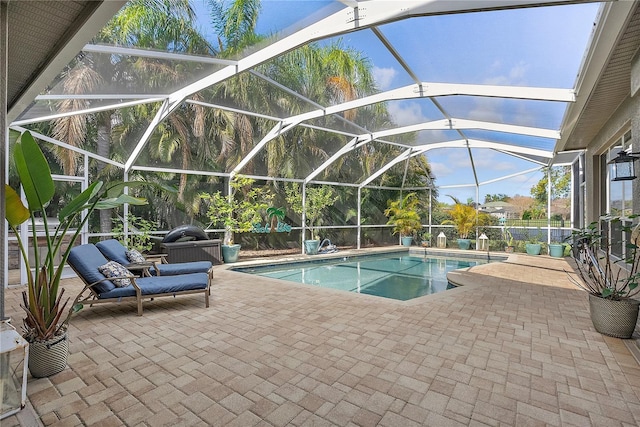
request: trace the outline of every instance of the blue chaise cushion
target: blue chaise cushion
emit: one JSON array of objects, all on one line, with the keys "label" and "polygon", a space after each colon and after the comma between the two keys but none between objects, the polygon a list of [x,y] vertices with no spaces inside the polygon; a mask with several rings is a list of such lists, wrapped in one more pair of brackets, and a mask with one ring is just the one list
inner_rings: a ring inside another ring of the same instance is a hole
[{"label": "blue chaise cushion", "polygon": [[[209,261],[195,261],[189,262],[170,264],[157,264],[161,276],[167,276],[192,273],[207,273],[213,264]],[[127,256],[127,250],[117,239],[109,239],[97,243],[96,246],[108,259],[115,261],[125,266],[131,262]],[[152,275],[157,275],[154,267],[149,269]]]},{"label": "blue chaise cushion", "polygon": [[[72,266],[79,276],[84,280],[86,284],[90,284],[106,278],[97,268],[109,262],[100,251],[92,244],[83,244],[75,247],[71,249],[67,262]],[[93,287],[94,291],[98,294],[105,293],[117,287],[110,281],[106,280]]]},{"label": "blue chaise cushion", "polygon": [[118,240],[114,239],[107,240],[101,241],[95,245],[99,250],[106,257],[110,260],[115,261],[125,266],[131,262],[127,257],[126,253],[126,249]]},{"label": "blue chaise cushion", "polygon": [[[195,262],[190,262],[170,264],[158,264],[156,265],[160,272],[160,276],[167,276],[183,274],[194,273],[205,273],[211,268],[212,264],[210,261],[193,261]],[[155,275],[156,273],[154,268],[150,269],[151,274]]]},{"label": "blue chaise cushion", "polygon": [[[137,278],[136,283],[141,289],[142,295],[165,294],[176,293],[182,291],[206,289],[208,284],[208,275],[205,273],[193,273],[181,275]],[[135,296],[135,290],[132,285],[127,287],[115,288],[108,292],[100,294],[99,298],[117,298],[122,297]]]}]

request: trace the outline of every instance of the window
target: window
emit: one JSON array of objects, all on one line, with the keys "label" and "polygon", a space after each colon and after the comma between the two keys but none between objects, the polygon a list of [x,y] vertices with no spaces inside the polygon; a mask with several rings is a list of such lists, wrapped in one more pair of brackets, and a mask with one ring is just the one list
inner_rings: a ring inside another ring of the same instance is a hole
[{"label": "window", "polygon": [[[633,202],[632,181],[611,181],[611,167],[606,167],[607,163],[616,157],[620,151],[631,152],[631,131],[629,130],[621,137],[615,141],[612,145],[602,156],[602,166],[601,172],[604,176],[602,182],[606,182],[606,194],[605,205],[606,211],[601,214],[607,213],[613,216],[621,217],[625,225],[629,225],[630,221],[625,221],[633,212]],[[621,258],[624,257],[626,237],[620,228],[620,224],[612,226],[612,229],[602,230],[605,233],[610,235],[612,247],[611,254]],[[605,226],[604,222],[601,226]]]}]

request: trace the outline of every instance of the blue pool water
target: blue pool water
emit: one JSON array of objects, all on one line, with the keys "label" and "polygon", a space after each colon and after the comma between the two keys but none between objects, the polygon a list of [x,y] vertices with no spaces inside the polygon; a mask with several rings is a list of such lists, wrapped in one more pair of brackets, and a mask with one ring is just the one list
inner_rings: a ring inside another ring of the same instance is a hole
[{"label": "blue pool water", "polygon": [[329,259],[320,261],[298,262],[280,265],[238,268],[233,270],[252,274],[311,285],[373,295],[400,300],[408,300],[425,295],[443,291],[451,287],[446,278],[447,272],[486,263],[487,260],[412,256],[404,254],[385,254],[387,255]]}]

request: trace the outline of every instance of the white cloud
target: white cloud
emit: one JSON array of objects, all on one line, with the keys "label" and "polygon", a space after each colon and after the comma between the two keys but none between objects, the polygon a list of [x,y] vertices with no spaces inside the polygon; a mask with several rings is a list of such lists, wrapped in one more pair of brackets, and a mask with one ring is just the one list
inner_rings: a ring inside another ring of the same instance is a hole
[{"label": "white cloud", "polygon": [[469,119],[475,120],[499,123],[504,122],[504,118],[500,106],[503,103],[502,100],[487,98],[479,98],[475,100],[475,107],[469,111]]},{"label": "white cloud", "polygon": [[484,84],[495,85],[506,85],[521,86],[526,85],[526,76],[529,65],[522,61],[521,61],[516,64],[512,65],[510,69],[506,70],[502,70],[502,74],[497,74],[504,68],[502,63],[497,59],[490,67],[490,72],[495,75],[484,80]]},{"label": "white cloud", "polygon": [[420,105],[414,102],[391,102],[388,106],[388,110],[395,123],[396,123],[400,126],[410,125],[423,122],[427,120],[423,115]]},{"label": "white cloud", "polygon": [[430,166],[432,172],[436,178],[436,179],[448,176],[455,172],[455,171],[446,165],[447,164],[435,162],[430,162]]},{"label": "white cloud", "polygon": [[397,74],[397,71],[393,68],[380,68],[374,66],[372,72],[375,80],[379,89],[386,90],[390,88],[393,80]]}]

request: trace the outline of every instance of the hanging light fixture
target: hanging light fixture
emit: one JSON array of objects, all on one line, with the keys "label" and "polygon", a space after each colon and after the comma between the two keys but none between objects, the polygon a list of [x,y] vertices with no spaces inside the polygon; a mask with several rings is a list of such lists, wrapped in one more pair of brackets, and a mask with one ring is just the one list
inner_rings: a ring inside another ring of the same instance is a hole
[{"label": "hanging light fixture", "polygon": [[608,162],[608,164],[612,165],[611,170],[612,181],[621,181],[632,180],[636,178],[634,167],[634,163],[639,157],[635,155],[640,153],[628,153],[622,149],[615,158]]}]

